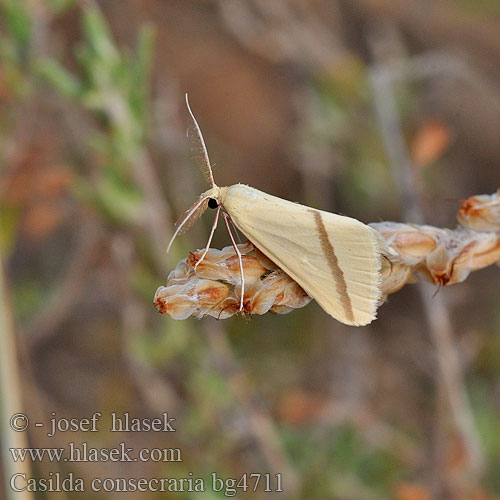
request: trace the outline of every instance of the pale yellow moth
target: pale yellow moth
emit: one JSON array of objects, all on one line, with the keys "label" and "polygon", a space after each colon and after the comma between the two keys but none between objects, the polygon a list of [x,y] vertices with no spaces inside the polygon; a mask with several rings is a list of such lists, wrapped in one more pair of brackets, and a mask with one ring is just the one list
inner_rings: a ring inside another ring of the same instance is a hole
[{"label": "pale yellow moth", "polygon": [[199,150],[198,162],[211,185],[210,189],[201,194],[197,202],[183,214],[176,224],[177,228],[168,247],[168,251],[177,235],[188,230],[197,218],[209,207],[217,210],[207,246],[197,265],[203,260],[208,250],[221,212],[239,261],[241,281],[240,311],[244,310],[244,279],[242,259],[230,229],[229,221],[263,253],[292,278],[329,314],[343,323],[357,326],[369,324],[375,317],[380,295],[380,275],[382,243],[377,233],[371,228],[355,219],[315,209],[275,197],[246,185],[238,184],[228,187],[219,187],[215,183],[206,148],[200,128],[191,110],[186,93],[186,102],[193,124],[190,137],[195,143]]}]

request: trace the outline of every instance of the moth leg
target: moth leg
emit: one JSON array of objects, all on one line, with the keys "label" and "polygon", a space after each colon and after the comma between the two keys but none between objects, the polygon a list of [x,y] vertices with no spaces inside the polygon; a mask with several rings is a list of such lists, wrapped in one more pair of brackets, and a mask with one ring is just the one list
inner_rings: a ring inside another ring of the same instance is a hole
[{"label": "moth leg", "polygon": [[220,204],[217,209],[217,210],[208,241],[208,242],[204,251],[201,257],[196,263],[194,267],[195,273],[198,266],[204,259],[208,251],[215,231],[217,227],[219,217],[221,208]]},{"label": "moth leg", "polygon": [[228,220],[230,220],[230,216],[227,213],[223,212],[223,216],[225,224],[231,240],[233,247],[238,257],[240,270],[241,280],[241,292],[240,307],[239,311],[242,312],[244,304],[244,275],[243,270],[242,257],[240,252],[236,244],[230,228]]},{"label": "moth leg", "polygon": [[229,216],[229,221],[234,230],[236,237],[237,240],[240,245],[242,243],[239,232],[236,227],[234,223],[230,217]]}]

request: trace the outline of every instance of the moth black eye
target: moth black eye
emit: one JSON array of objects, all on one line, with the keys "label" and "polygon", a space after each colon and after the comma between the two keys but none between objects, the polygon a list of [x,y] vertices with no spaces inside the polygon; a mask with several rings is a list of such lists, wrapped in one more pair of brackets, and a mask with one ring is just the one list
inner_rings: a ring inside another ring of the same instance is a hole
[{"label": "moth black eye", "polygon": [[210,198],[208,202],[208,207],[212,209],[216,209],[218,207],[218,203],[214,198]]}]

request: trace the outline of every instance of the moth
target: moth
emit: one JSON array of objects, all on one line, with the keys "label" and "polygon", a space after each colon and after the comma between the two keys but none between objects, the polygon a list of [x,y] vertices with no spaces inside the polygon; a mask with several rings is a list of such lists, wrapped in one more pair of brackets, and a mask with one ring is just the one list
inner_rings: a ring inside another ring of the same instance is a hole
[{"label": "moth", "polygon": [[207,208],[214,209],[216,213],[206,248],[196,266],[206,257],[221,213],[239,262],[241,283],[240,312],[244,311],[245,288],[242,258],[231,229],[232,224],[263,253],[300,285],[327,313],[342,323],[359,326],[368,324],[375,319],[381,292],[381,278],[380,273],[383,244],[377,232],[356,219],[319,210],[273,196],[246,185],[238,184],[227,187],[220,187],[215,183],[212,169],[201,130],[192,111],[186,93],[186,102],[192,125],[187,131],[197,153],[196,160],[211,186],[176,222],[176,230],[168,246],[167,253],[176,237],[188,230]]}]

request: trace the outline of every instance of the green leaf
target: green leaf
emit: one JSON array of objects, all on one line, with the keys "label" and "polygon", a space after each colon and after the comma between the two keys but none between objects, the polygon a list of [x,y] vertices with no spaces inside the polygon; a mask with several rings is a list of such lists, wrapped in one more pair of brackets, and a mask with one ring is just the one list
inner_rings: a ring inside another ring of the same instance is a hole
[{"label": "green leaf", "polygon": [[83,92],[83,87],[80,81],[53,59],[47,58],[43,58],[36,64],[36,69],[40,76],[46,80],[65,96],[75,100],[79,99]]},{"label": "green leaf", "polygon": [[53,13],[58,14],[64,13],[63,12],[76,4],[76,0],[46,0],[47,3],[49,8],[51,9]]},{"label": "green leaf", "polygon": [[5,20],[8,27],[18,43],[25,46],[29,43],[32,33],[32,22],[28,11],[22,1],[10,0],[3,0],[1,3],[4,7]]},{"label": "green leaf", "polygon": [[88,47],[92,50],[96,58],[109,61],[110,62],[119,60],[119,54],[112,42],[112,36],[108,24],[99,9],[93,8],[89,8],[84,10],[83,22],[84,32],[88,43]]},{"label": "green leaf", "polygon": [[10,251],[13,247],[18,230],[20,212],[17,208],[6,206],[0,206],[0,246],[2,249],[2,253],[7,256],[10,254]]},{"label": "green leaf", "polygon": [[134,188],[125,185],[116,179],[106,176],[100,180],[96,186],[81,182],[77,184],[77,193],[89,202],[93,204],[96,209],[116,223],[130,223],[137,222],[143,210],[143,203],[141,197]]},{"label": "green leaf", "polygon": [[149,83],[151,75],[152,67],[154,43],[155,36],[154,29],[150,26],[145,26],[140,31],[137,43],[136,54],[136,60],[130,64],[129,68],[130,74],[130,86],[131,90],[130,101],[130,106],[135,116],[139,121],[144,122],[148,110],[147,108],[149,88]]}]

